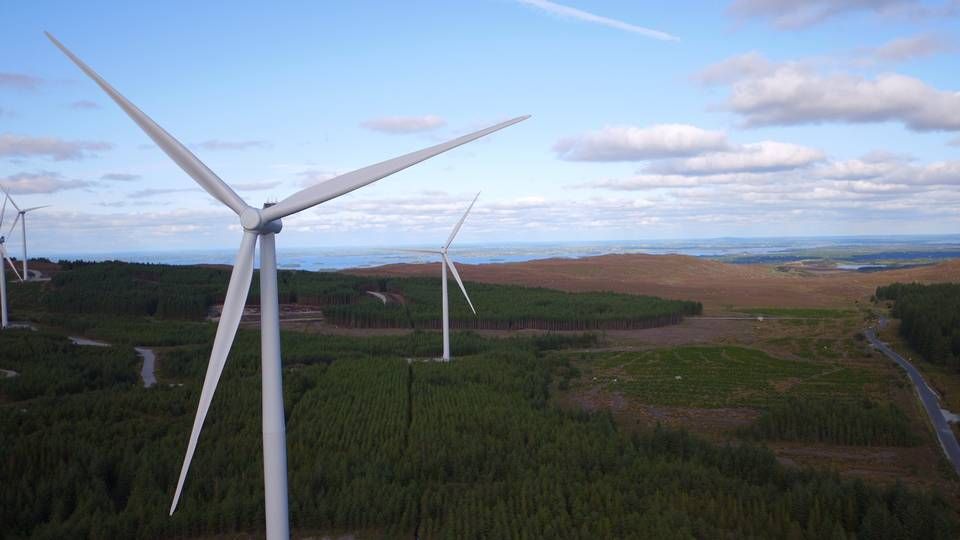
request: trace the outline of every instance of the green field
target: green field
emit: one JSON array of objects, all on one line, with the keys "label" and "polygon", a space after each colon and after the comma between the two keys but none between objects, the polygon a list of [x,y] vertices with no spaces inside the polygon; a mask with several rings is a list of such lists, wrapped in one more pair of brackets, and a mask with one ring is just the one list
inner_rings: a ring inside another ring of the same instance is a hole
[{"label": "green field", "polygon": [[[759,350],[730,346],[682,347],[634,352],[601,353],[586,355],[587,360],[578,363],[590,371],[582,384],[601,384],[606,390],[622,392],[648,404],[714,408],[743,406],[750,407],[766,407],[787,397],[859,399],[883,387],[882,378],[871,371],[839,364],[777,358]],[[591,381],[593,376],[599,377],[596,382]]]}]

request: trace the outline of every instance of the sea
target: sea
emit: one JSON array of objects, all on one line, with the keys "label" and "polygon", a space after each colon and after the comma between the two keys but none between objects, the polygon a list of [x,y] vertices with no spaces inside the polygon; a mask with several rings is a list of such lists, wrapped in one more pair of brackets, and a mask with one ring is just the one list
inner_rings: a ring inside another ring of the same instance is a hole
[{"label": "sea", "polygon": [[[960,256],[960,235],[901,235],[897,236],[841,236],[819,237],[676,239],[616,241],[465,244],[451,247],[449,254],[457,262],[465,264],[497,264],[553,258],[571,259],[610,254],[678,254],[724,260],[742,258],[748,262],[760,257],[795,254],[820,249],[840,248],[881,252],[894,251],[902,253],[941,253],[946,258]],[[278,248],[278,264],[280,268],[314,271],[332,271],[350,268],[364,268],[390,264],[436,262],[436,255],[403,252],[396,249],[436,249],[436,246],[399,246],[392,247],[322,247]],[[233,264],[235,249],[201,249],[196,250],[41,254],[53,260],[120,261],[182,265],[205,264]]]}]

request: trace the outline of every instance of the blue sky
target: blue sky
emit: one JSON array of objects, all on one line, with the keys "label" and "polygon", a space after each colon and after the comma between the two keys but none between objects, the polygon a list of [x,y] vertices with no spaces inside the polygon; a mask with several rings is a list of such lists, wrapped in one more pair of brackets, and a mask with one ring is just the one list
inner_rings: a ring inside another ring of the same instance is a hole
[{"label": "blue sky", "polygon": [[181,172],[105,95],[43,37],[47,29],[218,173],[252,205],[282,198],[306,185],[524,113],[534,118],[286,220],[280,246],[439,244],[475,192],[483,192],[461,240],[468,242],[637,239],[736,236],[956,233],[960,220],[960,75],[956,34],[960,5],[958,1],[760,0],[658,4],[621,1],[478,0],[467,2],[120,3],[24,2],[3,4],[0,29],[0,179],[21,206],[55,205],[30,216],[30,237],[36,253],[125,251],[232,247],[240,240],[237,220]]}]

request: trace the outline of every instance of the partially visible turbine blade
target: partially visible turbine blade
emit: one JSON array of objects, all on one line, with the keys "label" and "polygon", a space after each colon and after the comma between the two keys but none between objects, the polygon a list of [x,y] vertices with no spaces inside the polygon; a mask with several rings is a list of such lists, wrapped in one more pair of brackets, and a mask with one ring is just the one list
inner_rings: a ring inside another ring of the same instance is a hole
[{"label": "partially visible turbine blade", "polygon": [[23,279],[17,270],[15,265],[12,260],[8,256],[5,248],[0,248],[0,252],[2,252],[2,256],[7,262],[19,281],[23,282]]},{"label": "partially visible turbine blade", "polygon": [[96,82],[153,141],[183,170],[211,195],[240,215],[249,206],[234,191],[184,146],[123,96],[49,33],[45,32],[46,36],[57,47],[87,75]]},{"label": "partially visible turbine blade", "polygon": [[479,197],[480,193],[478,192],[474,199],[469,206],[451,233],[445,245],[445,248],[449,248],[450,245],[459,231],[463,224],[467,216]]},{"label": "partially visible turbine blade", "polygon": [[451,260],[444,253],[442,258],[444,258],[452,274],[459,286],[472,311],[476,316],[476,312],[468,295],[461,279],[455,266]]},{"label": "partially visible turbine blade", "polygon": [[241,318],[253,275],[254,253],[257,237],[257,233],[245,231],[230,279],[221,316],[215,337],[194,423],[170,511],[171,516],[177,506],[202,427],[237,331]]},{"label": "partially visible turbine blade", "polygon": [[9,199],[9,195],[5,195],[2,207],[0,207],[0,228],[2,228],[2,224],[4,219],[6,206]]},{"label": "partially visible turbine blade", "polygon": [[36,210],[49,207],[53,205],[43,205],[39,206],[28,208],[19,211],[25,214],[26,213]]},{"label": "partially visible turbine blade", "polygon": [[0,190],[2,190],[6,197],[9,202],[17,209],[18,213],[20,210],[19,206],[18,206],[10,195],[9,191],[5,188],[2,186],[0,186]]},{"label": "partially visible turbine blade", "polygon": [[261,211],[263,222],[276,220],[342,195],[400,171],[420,162],[529,118],[529,116],[522,116],[446,142],[347,173],[300,191]]},{"label": "partially visible turbine blade", "polygon": [[21,218],[22,214],[18,212],[15,219],[5,236],[9,236]]}]

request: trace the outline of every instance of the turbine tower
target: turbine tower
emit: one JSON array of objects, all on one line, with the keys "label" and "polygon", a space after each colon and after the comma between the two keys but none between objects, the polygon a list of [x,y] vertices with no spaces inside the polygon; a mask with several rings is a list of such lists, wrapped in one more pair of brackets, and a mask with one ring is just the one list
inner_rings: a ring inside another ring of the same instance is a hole
[{"label": "turbine tower", "polygon": [[282,228],[281,219],[357,189],[439,154],[524,120],[527,116],[515,118],[456,139],[347,173],[295,193],[275,204],[259,209],[250,206],[223,181],[186,148],[125,98],[82,61],[47,32],[47,37],[88,76],[182,169],[211,195],[237,214],[244,233],[230,279],[185,457],[170,510],[171,514],[175,511],[201,430],[238,327],[252,279],[255,247],[260,240],[262,395],[262,402],[266,535],[269,540],[289,538],[289,523],[285,431],[283,401],[275,238]]},{"label": "turbine tower", "polygon": [[17,215],[9,230],[7,231],[6,236],[9,237],[19,221],[21,225],[22,255],[22,280],[29,281],[28,265],[27,246],[26,234],[25,230],[26,226],[26,214],[35,210],[49,207],[51,205],[45,205],[22,209],[17,205],[13,199],[5,189],[0,187],[4,192],[5,196],[17,211]]},{"label": "turbine tower", "polygon": [[[0,330],[9,327],[8,310],[7,283],[5,268],[2,261],[0,261]],[[17,278],[22,282],[22,278],[17,272],[16,267],[8,255],[5,246],[5,237],[0,235],[0,255],[10,266]],[[1,208],[0,209],[0,228],[2,225],[9,196],[4,189],[5,198]]]},{"label": "turbine tower", "polygon": [[455,266],[447,254],[448,249],[454,239],[461,228],[467,216],[479,197],[478,193],[452,231],[445,245],[438,250],[400,250],[402,251],[440,255],[441,260],[442,284],[442,326],[443,348],[442,360],[447,361],[451,360],[450,349],[449,306],[447,278],[448,268],[458,284],[472,311],[476,316],[476,312]]}]

